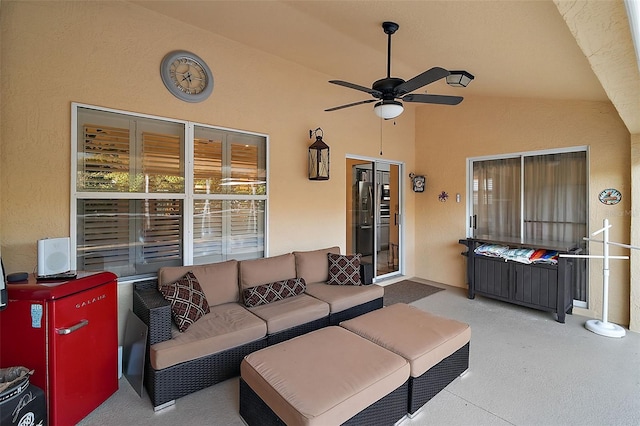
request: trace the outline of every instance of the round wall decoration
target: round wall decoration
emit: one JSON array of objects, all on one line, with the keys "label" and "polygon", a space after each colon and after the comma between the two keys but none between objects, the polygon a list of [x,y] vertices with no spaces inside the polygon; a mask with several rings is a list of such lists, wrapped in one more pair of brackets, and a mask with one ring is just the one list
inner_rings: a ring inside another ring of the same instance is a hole
[{"label": "round wall decoration", "polygon": [[606,205],[614,205],[620,202],[622,197],[621,192],[616,189],[611,188],[603,190],[599,193],[598,197],[599,201]]},{"label": "round wall decoration", "polygon": [[194,54],[183,50],[169,52],[162,60],[160,69],[162,81],[166,87],[173,95],[182,100],[188,102],[201,102],[208,98],[212,92],[214,84],[213,75],[210,69],[207,65],[201,58]]}]

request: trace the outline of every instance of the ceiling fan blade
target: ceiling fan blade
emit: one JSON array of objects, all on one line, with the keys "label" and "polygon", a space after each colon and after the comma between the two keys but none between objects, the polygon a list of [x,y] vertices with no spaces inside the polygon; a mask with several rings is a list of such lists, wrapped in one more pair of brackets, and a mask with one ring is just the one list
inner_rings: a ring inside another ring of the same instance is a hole
[{"label": "ceiling fan blade", "polygon": [[440,95],[422,94],[408,94],[402,98],[403,101],[412,102],[426,103],[448,105],[456,105],[460,103],[463,99],[463,97],[457,96]]},{"label": "ceiling fan blade", "polygon": [[380,91],[376,90],[366,87],[351,83],[343,81],[337,80],[330,80],[329,82],[334,84],[353,89],[365,92],[370,94],[377,98],[381,98],[382,97],[382,93]]},{"label": "ceiling fan blade", "polygon": [[407,93],[409,93],[417,89],[436,81],[449,75],[449,71],[440,67],[434,67],[403,83],[396,87],[396,96],[399,97]]},{"label": "ceiling fan blade", "polygon": [[327,112],[333,111],[345,108],[354,106],[368,103],[375,102],[378,100],[376,99],[369,99],[371,100],[366,100],[348,104],[343,105],[331,108],[324,110]]}]

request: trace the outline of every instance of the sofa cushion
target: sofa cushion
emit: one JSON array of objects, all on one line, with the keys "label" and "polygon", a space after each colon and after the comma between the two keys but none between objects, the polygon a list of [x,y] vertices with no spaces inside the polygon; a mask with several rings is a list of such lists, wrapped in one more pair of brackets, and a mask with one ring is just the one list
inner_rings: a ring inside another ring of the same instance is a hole
[{"label": "sofa cushion", "polygon": [[360,285],[362,284],[360,276],[360,264],[361,254],[349,255],[342,255],[330,253],[327,254],[328,260],[329,279],[328,279],[327,284],[334,285]]},{"label": "sofa cushion", "polygon": [[238,285],[238,263],[235,259],[224,262],[200,265],[196,265],[175,267],[163,267],[158,272],[158,284],[160,285],[173,282],[187,273],[191,270],[200,284],[210,306],[214,306],[220,304],[236,302],[240,302],[240,297]]},{"label": "sofa cushion", "polygon": [[267,323],[267,333],[271,334],[313,321],[320,319],[329,315],[329,305],[326,303],[306,294],[299,295],[264,305],[253,307],[248,309]]},{"label": "sofa cushion", "polygon": [[293,254],[289,253],[283,255],[257,259],[239,261],[240,289],[242,290],[264,284],[288,279],[296,276],[295,263],[295,259]]},{"label": "sofa cushion", "polygon": [[306,283],[327,282],[329,278],[329,266],[327,260],[327,255],[330,253],[340,254],[340,249],[337,245],[333,247],[310,251],[294,251],[296,272],[296,276],[305,279]]},{"label": "sofa cushion", "polygon": [[305,280],[301,278],[291,278],[293,279],[284,280],[248,288],[243,290],[243,298],[245,306],[249,307],[253,307],[295,296],[304,292],[306,288]]},{"label": "sofa cushion", "polygon": [[359,286],[345,285],[328,285],[325,283],[308,283],[305,292],[310,295],[329,304],[331,313],[340,312],[344,310],[384,297],[384,288],[376,284]]},{"label": "sofa cushion", "polygon": [[199,282],[192,272],[187,272],[184,276],[172,283],[160,285],[159,290],[170,304],[173,318],[180,332],[184,332],[194,323],[203,316],[210,312],[206,297],[200,286]]},{"label": "sofa cushion", "polygon": [[155,344],[150,347],[149,355],[152,367],[157,370],[219,352],[261,339],[266,336],[266,323],[238,303],[230,303],[210,307],[210,313],[204,316],[183,333],[176,333],[172,339]]}]

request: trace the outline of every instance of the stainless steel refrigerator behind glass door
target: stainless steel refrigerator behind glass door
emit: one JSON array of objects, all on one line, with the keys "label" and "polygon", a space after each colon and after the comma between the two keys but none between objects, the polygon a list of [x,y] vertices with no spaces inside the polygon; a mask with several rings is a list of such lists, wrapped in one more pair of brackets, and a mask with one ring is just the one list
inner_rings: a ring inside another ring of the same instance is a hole
[{"label": "stainless steel refrigerator behind glass door", "polygon": [[374,233],[376,229],[375,216],[374,207],[375,209],[374,189],[370,177],[372,172],[365,170],[359,170],[359,176],[354,189],[355,220],[356,232],[356,251],[364,256],[369,256],[373,254],[374,242]]}]

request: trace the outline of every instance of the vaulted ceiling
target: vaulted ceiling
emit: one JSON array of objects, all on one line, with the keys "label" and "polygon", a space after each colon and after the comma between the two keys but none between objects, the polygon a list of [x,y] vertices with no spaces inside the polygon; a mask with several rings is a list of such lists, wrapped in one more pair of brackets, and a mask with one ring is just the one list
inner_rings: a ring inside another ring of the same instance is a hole
[{"label": "vaulted ceiling", "polygon": [[[330,78],[344,80],[366,86],[386,75],[387,36],[380,27],[383,21],[395,21],[401,26],[392,39],[392,75],[406,80],[433,66],[467,70],[477,77],[463,92],[440,81],[428,86],[430,93],[465,95],[603,101],[611,100],[631,133],[640,133],[640,78],[623,0],[602,1],[598,0],[579,1],[551,0],[517,1],[512,0],[482,1],[198,1],[181,0],[152,1],[142,0],[135,3],[183,22],[297,63],[325,74]],[[368,99],[353,91],[353,101]],[[348,89],[328,85],[327,90],[343,91]]]}]

